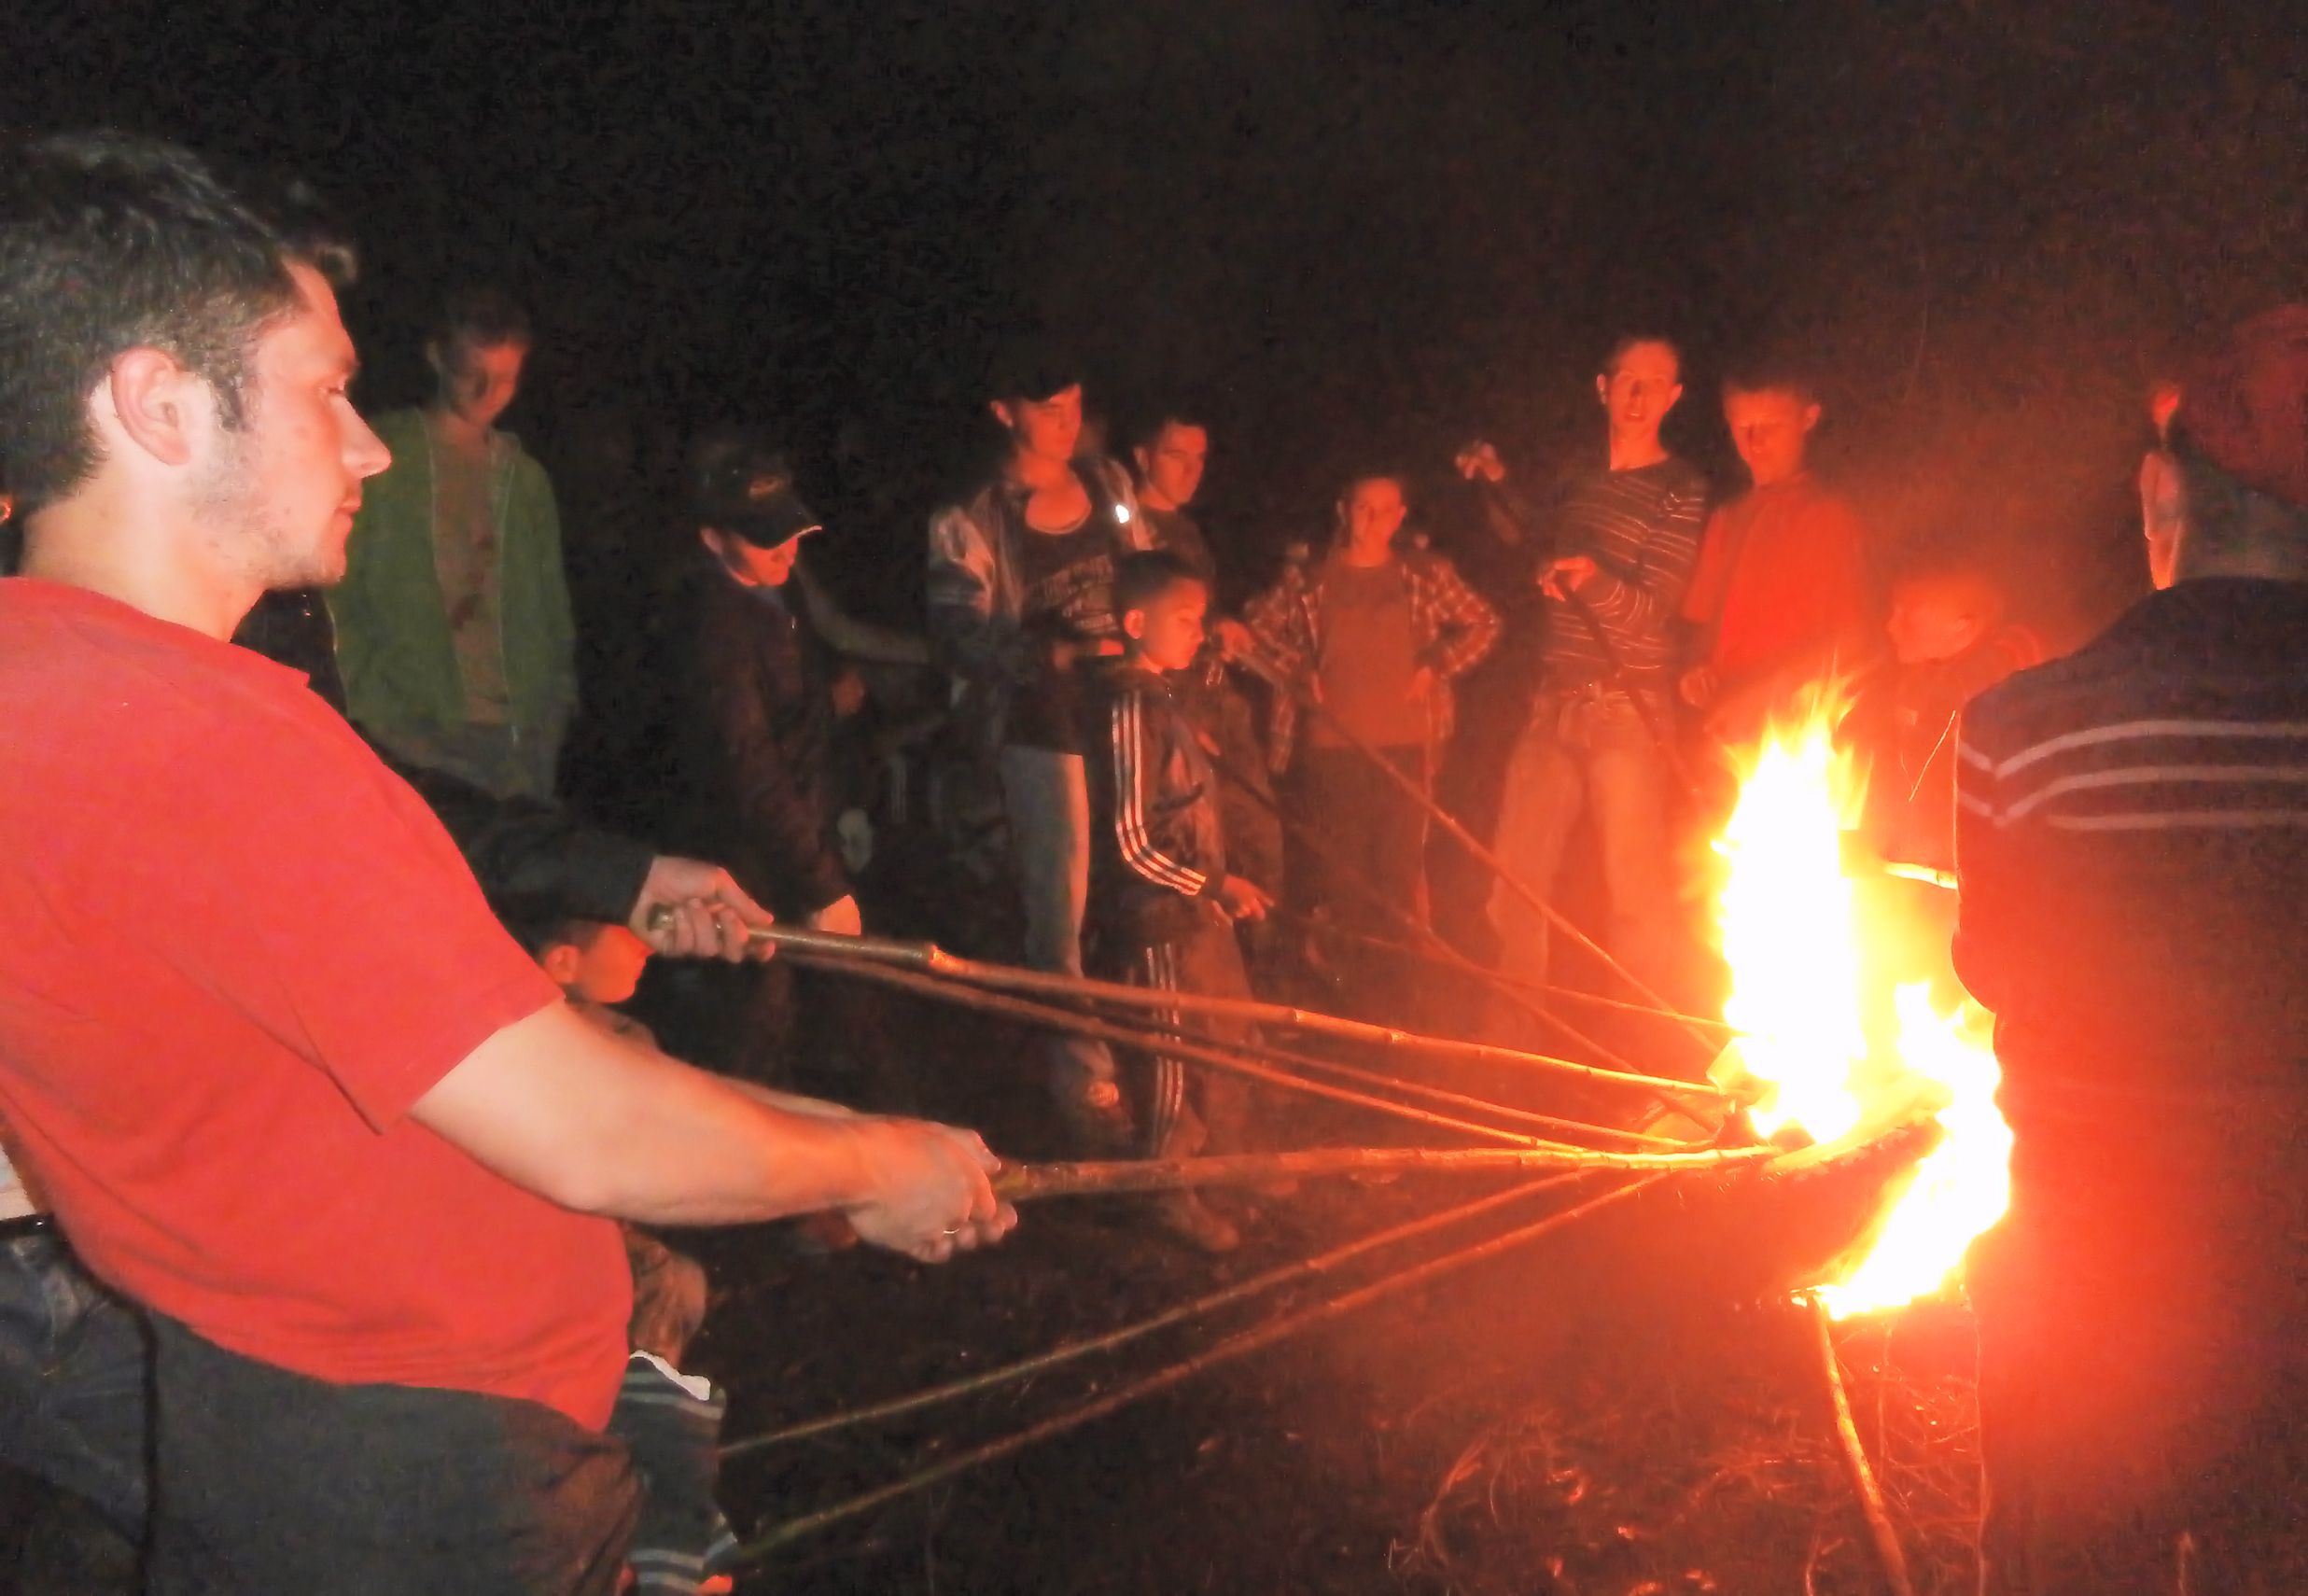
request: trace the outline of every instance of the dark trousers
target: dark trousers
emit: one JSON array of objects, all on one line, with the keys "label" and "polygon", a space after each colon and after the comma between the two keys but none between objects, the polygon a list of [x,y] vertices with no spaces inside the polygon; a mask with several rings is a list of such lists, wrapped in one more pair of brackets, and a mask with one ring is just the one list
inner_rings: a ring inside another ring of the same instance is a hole
[{"label": "dark trousers", "polygon": [[1982,1590],[1998,1596],[2168,1596],[2173,1592],[2271,1593],[2308,1588],[2308,1115],[2262,1103],[2220,1107],[2085,1086],[2054,1112],[2007,1102],[2017,1138],[2010,1213],[1975,1246],[1967,1273],[1979,1323],[1981,1433],[1988,1494]]},{"label": "dark trousers", "polygon": [[58,1232],[49,1231],[0,1242],[0,1461],[86,1499],[130,1541],[142,1543],[146,1521],[149,1399],[147,1335],[143,1315],[85,1272]]},{"label": "dark trousers", "polygon": [[[1125,1071],[1145,1155],[1154,1157],[1181,1157],[1245,1150],[1248,1087],[1243,1078],[1156,1052],[1125,1057]],[[1251,990],[1233,924],[1214,903],[1188,903],[1172,934],[1158,942],[1121,951],[1112,974],[1132,985],[1159,990],[1226,998],[1249,998]],[[1255,1042],[1255,1027],[1244,1019],[1156,1009],[1152,1017],[1183,1034],[1220,1046]]]},{"label": "dark trousers", "polygon": [[462,1392],[383,1385],[337,1386],[239,1356],[156,1314],[156,1465],[151,1596],[612,1596],[640,1507],[640,1491],[624,1446],[541,1405]]},{"label": "dark trousers", "polygon": [[[1400,943],[1415,941],[1404,929],[1403,915],[1426,923],[1427,898],[1424,860],[1429,818],[1419,805],[1357,749],[1308,746],[1298,755],[1294,809],[1313,840],[1297,870],[1305,904],[1350,934],[1331,953],[1344,978],[1350,1006],[1374,1015],[1399,1019],[1409,997],[1406,973],[1398,957],[1375,953],[1356,937]],[[1388,763],[1423,787],[1428,779],[1426,750],[1420,746],[1379,749]]]}]

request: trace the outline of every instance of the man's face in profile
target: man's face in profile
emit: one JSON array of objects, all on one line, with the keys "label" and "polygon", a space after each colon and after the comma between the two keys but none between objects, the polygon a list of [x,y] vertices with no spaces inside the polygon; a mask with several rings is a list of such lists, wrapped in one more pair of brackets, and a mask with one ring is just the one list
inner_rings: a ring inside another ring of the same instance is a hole
[{"label": "man's face in profile", "polygon": [[215,452],[202,469],[195,491],[203,522],[221,556],[269,589],[331,584],[344,576],[347,540],[365,479],[386,468],[391,456],[351,403],[348,390],[357,361],[328,282],[307,266],[291,267],[301,294],[297,310],[265,329],[249,357],[240,427],[215,434]]}]

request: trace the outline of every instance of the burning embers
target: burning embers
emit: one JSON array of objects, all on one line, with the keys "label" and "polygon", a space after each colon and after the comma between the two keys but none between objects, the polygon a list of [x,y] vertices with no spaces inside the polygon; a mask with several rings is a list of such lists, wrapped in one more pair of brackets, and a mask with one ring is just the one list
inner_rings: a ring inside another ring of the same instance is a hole
[{"label": "burning embers", "polygon": [[[1769,730],[1743,777],[1735,809],[1715,847],[1727,868],[1716,908],[1722,950],[1732,978],[1723,1015],[1738,1034],[1715,1066],[1716,1079],[1751,1099],[1750,1118],[1765,1137],[1797,1130],[1820,1142],[1867,1139],[1920,1115],[1937,1118],[1944,1138],[1889,1194],[1874,1224],[1819,1294],[1835,1318],[1897,1308],[1937,1289],[1960,1264],[1969,1242],[1999,1220],[2007,1203],[2011,1136],[1993,1101],[2000,1072],[1987,1039],[1987,1015],[1965,998],[1945,1014],[1935,1005],[1928,978],[1897,985],[1880,956],[1904,938],[1889,919],[1899,906],[1878,902],[1847,874],[1842,833],[1859,820],[1866,775],[1834,741],[1838,705],[1825,693],[1793,722]],[[1904,900],[1930,889],[1900,888]]]}]

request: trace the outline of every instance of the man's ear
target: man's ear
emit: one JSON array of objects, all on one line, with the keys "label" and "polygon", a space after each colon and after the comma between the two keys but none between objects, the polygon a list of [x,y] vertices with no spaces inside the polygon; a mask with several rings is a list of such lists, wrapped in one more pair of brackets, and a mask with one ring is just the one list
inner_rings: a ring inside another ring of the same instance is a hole
[{"label": "man's ear", "polygon": [[1120,618],[1120,625],[1125,635],[1134,640],[1143,641],[1146,630],[1147,615],[1143,609],[1131,609],[1124,612]]},{"label": "man's ear", "polygon": [[998,423],[1005,431],[1014,430],[1016,424],[1014,407],[1006,399],[988,400],[988,410]]},{"label": "man's ear", "polygon": [[1665,403],[1662,407],[1660,413],[1662,418],[1672,410],[1679,401],[1685,391],[1682,384],[1678,383],[1671,391]]},{"label": "man's ear", "polygon": [[1599,373],[1595,379],[1595,388],[1598,401],[1607,406],[1609,384],[1610,380],[1608,373]]},{"label": "man's ear", "polygon": [[548,946],[539,960],[540,968],[549,979],[558,986],[568,987],[578,980],[582,959],[581,950],[574,944],[564,942]]},{"label": "man's ear", "polygon": [[135,446],[161,464],[179,468],[190,462],[200,437],[217,424],[217,396],[210,385],[161,350],[140,345],[115,357],[100,391],[119,428]]},{"label": "man's ear", "polygon": [[1150,472],[1151,465],[1151,452],[1145,445],[1137,445],[1132,448],[1132,456],[1137,466],[1140,479],[1144,480]]},{"label": "man's ear", "polygon": [[1805,406],[1802,415],[1802,430],[1807,435],[1814,429],[1823,415],[1823,407],[1817,401]]}]

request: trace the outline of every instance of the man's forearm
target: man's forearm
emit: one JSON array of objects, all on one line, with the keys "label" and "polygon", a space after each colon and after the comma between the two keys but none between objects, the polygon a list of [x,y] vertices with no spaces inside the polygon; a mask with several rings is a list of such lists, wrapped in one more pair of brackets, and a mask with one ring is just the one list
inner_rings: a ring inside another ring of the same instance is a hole
[{"label": "man's forearm", "polygon": [[877,1192],[861,1132],[874,1122],[789,1108],[737,1090],[733,1084],[610,1035],[557,1002],[494,1034],[441,1080],[413,1107],[411,1116],[507,1179],[566,1207],[648,1223],[712,1224],[766,1220],[872,1200]]}]

